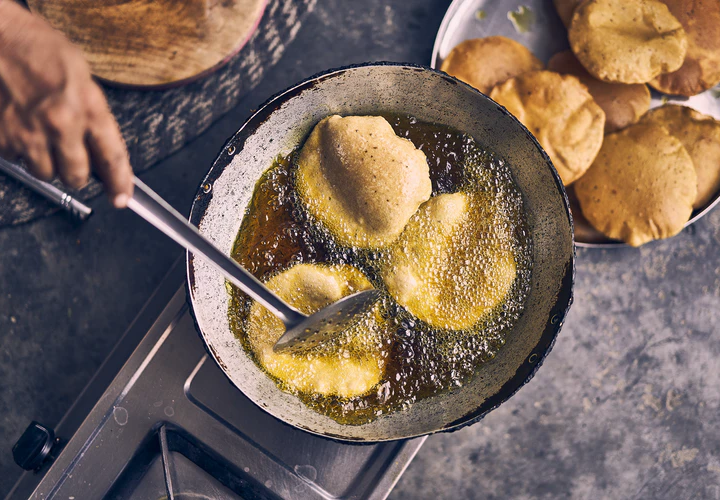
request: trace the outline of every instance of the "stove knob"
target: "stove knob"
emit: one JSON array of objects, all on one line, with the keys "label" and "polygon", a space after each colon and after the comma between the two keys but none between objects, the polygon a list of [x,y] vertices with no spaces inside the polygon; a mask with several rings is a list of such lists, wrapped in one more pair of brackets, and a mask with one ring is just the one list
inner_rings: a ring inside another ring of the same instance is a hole
[{"label": "stove knob", "polygon": [[38,469],[49,456],[56,441],[54,431],[33,420],[13,447],[12,452],[15,463],[26,470],[33,470]]}]

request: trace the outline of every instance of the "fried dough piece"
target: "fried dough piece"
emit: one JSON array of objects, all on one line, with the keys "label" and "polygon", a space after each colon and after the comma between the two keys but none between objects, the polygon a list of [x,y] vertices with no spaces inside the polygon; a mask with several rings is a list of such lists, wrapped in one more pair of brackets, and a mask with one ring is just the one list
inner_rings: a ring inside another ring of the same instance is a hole
[{"label": "fried dough piece", "polygon": [[401,236],[392,247],[388,263],[381,273],[390,293],[396,301],[417,318],[435,327],[460,330],[472,327],[504,300],[516,278],[516,260],[508,244],[507,216],[489,209],[482,193],[471,194],[460,192],[435,196],[424,204],[410,221]]},{"label": "fried dough piece", "polygon": [[569,28],[572,20],[573,15],[576,9],[583,0],[554,0],[553,2],[556,10],[559,16],[566,28]]},{"label": "fried dough piece", "polygon": [[[384,371],[385,361],[380,351],[381,347],[380,318],[376,312],[371,312],[360,323],[344,333],[336,344],[313,348],[302,354],[273,352],[273,346],[285,331],[283,323],[259,303],[253,302],[247,321],[247,334],[252,350],[269,374],[278,379],[290,390],[323,395],[334,395],[345,398],[361,395],[369,391],[380,381]],[[372,287],[368,280],[359,270],[347,265],[325,266],[310,264],[299,264],[267,280],[266,286],[290,304],[306,314],[310,314],[346,296]]]},{"label": "fried dough piece", "polygon": [[661,0],[682,25],[687,35],[688,41],[688,49],[682,66],[675,71],[660,75],[650,82],[651,86],[660,91],[669,94],[688,96],[696,95],[720,83],[720,2],[716,0]]},{"label": "fried dough piece", "polygon": [[651,99],[650,92],[646,84],[616,84],[601,81],[590,75],[570,50],[555,54],[548,63],[548,69],[563,74],[570,74],[576,76],[585,85],[597,104],[602,108],[605,114],[605,133],[611,133],[619,130],[638,121],[642,115],[648,111]]},{"label": "fried dough piece", "polygon": [[602,146],[605,115],[586,88],[576,77],[548,71],[540,71],[525,74],[509,80],[493,89],[490,97],[505,107],[514,115],[533,133],[550,157],[565,185],[569,185],[584,174]]},{"label": "fried dough piece", "polygon": [[683,63],[687,49],[687,37],[681,24],[659,0],[588,0],[575,9],[568,35],[572,50],[589,73],[603,81],[619,83],[646,83],[661,74],[679,69]]},{"label": "fried dough piece", "polygon": [[705,206],[720,189],[720,122],[689,107],[669,104],[652,110],[643,117],[642,123],[653,123],[666,127],[670,134],[680,140],[692,158],[697,176],[697,195],[693,204],[693,209],[699,209]]},{"label": "fried dough piece", "polygon": [[361,116],[342,117],[335,115],[321,120],[313,130],[300,153],[296,178],[297,191],[308,210],[314,217],[325,225],[342,245],[375,248],[387,245],[396,239],[419,206],[430,197],[432,189],[426,157],[411,141],[397,136],[389,123],[383,117]]},{"label": "fried dough piece", "polygon": [[588,171],[574,186],[583,214],[594,227],[610,238],[622,240],[633,246],[639,246],[654,239],[668,238],[680,232],[692,213],[692,206],[697,194],[697,178],[691,157],[680,141],[668,133],[665,127],[649,123],[638,123],[616,133],[608,135],[598,156]]},{"label": "fried dough piece", "polygon": [[442,63],[441,70],[469,84],[485,94],[489,93],[494,86],[507,80],[512,77],[531,71],[544,69],[543,63],[538,59],[523,45],[511,39],[501,36],[490,37],[466,40],[455,46]]}]

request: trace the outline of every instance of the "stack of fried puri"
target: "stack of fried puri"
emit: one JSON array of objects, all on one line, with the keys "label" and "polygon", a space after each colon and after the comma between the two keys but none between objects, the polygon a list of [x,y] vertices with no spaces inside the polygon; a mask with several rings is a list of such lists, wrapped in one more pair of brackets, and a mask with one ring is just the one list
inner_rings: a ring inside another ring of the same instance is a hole
[{"label": "stack of fried puri", "polygon": [[[652,240],[671,236],[679,232],[695,210],[703,209],[720,190],[720,124],[713,118],[681,106],[667,106],[648,112],[650,105],[649,85],[662,92],[690,96],[704,91],[720,82],[720,0],[553,0],[559,15],[567,27],[571,50],[555,54],[550,60],[546,71],[516,63],[512,72],[506,69],[511,58],[503,58],[504,70],[498,73],[493,66],[493,57],[480,50],[475,53],[473,79],[464,79],[469,83],[495,81],[490,96],[516,116],[535,136],[548,153],[565,185],[572,185],[583,213],[594,227],[610,238],[619,239],[636,246]],[[454,56],[458,45],[445,60],[442,68],[462,76],[461,58]],[[461,43],[487,49],[486,38]],[[465,60],[472,57],[464,50]]]},{"label": "stack of fried puri", "polygon": [[[558,12],[567,26],[571,48],[579,63],[573,70],[591,89],[603,84],[609,97],[632,96],[627,102],[634,103],[613,127],[606,128],[607,136],[596,160],[574,187],[583,214],[594,227],[610,238],[620,239],[634,246],[675,235],[682,229],[694,210],[705,206],[720,187],[720,123],[686,107],[668,105],[649,112],[633,125],[644,113],[630,113],[642,110],[636,85],[648,84],[661,92],[690,96],[704,91],[720,82],[720,2],[680,0],[597,0],[569,1],[555,0]],[[553,67],[562,59],[567,65],[571,54],[555,55]],[[604,102],[596,90],[593,94],[599,102]],[[587,71],[584,79],[577,71]]]}]

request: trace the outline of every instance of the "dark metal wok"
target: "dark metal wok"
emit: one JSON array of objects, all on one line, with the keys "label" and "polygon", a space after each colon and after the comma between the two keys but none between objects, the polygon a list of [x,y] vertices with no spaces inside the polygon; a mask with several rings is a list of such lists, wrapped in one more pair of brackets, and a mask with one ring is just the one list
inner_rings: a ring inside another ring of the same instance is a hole
[{"label": "dark metal wok", "polygon": [[413,115],[420,120],[448,125],[471,135],[482,145],[507,162],[522,193],[534,244],[532,282],[523,315],[494,359],[480,366],[475,376],[459,390],[420,401],[404,411],[386,415],[370,423],[358,426],[343,425],[306,407],[298,398],[281,391],[250,359],[228,325],[229,294],[224,279],[201,260],[188,255],[188,281],[190,301],[198,329],[212,357],[238,389],[273,416],[302,430],[337,439],[357,441],[393,440],[455,429],[477,421],[511,396],[532,377],[551,348],[572,300],[574,269],[573,229],[566,194],[551,161],[528,130],[505,110],[483,94],[445,74],[420,66],[380,63],[337,69],[311,78],[272,98],[254,114],[225,146],[199,188],[191,213],[191,221],[222,250],[229,254],[257,180],[279,155],[286,155],[303,142],[315,124],[327,115],[371,115],[383,112]]}]

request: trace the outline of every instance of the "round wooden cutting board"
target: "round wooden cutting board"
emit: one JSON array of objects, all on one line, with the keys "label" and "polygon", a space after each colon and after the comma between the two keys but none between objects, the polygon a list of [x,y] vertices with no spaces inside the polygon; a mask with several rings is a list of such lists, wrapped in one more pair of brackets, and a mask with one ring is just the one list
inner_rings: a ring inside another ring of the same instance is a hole
[{"label": "round wooden cutting board", "polygon": [[242,48],[257,27],[267,0],[28,0],[29,7],[81,47],[95,75],[105,81],[125,86],[140,87],[165,87],[189,82],[220,67]]}]

